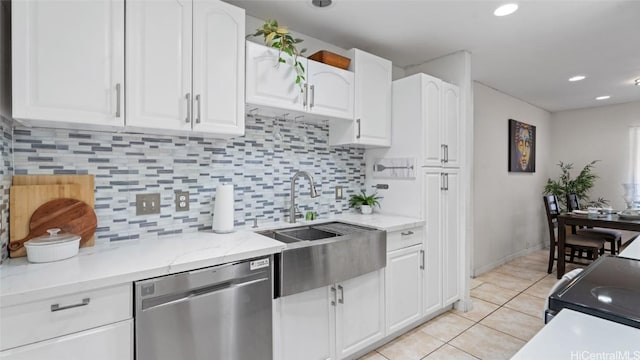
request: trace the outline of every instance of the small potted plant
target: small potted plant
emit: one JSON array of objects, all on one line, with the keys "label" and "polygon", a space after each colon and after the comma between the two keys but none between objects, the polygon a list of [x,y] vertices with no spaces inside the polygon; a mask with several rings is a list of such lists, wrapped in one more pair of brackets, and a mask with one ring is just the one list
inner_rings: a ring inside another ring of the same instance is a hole
[{"label": "small potted plant", "polygon": [[263,36],[265,44],[270,47],[278,49],[278,66],[281,62],[287,64],[287,60],[283,57],[283,52],[291,57],[290,64],[294,69],[296,74],[295,83],[300,87],[301,93],[303,90],[303,86],[305,79],[305,69],[303,65],[297,58],[305,52],[306,52],[306,49],[299,50],[296,45],[302,42],[304,40],[297,38],[293,38],[287,27],[279,25],[277,21],[269,18],[263,25],[262,28],[258,28],[255,33],[249,35],[246,37],[252,37]]},{"label": "small potted plant", "polygon": [[374,206],[380,207],[379,200],[383,198],[379,196],[376,193],[369,195],[366,194],[365,190],[361,190],[360,194],[352,195],[349,200],[349,206],[353,208],[359,208],[362,214],[371,214]]}]

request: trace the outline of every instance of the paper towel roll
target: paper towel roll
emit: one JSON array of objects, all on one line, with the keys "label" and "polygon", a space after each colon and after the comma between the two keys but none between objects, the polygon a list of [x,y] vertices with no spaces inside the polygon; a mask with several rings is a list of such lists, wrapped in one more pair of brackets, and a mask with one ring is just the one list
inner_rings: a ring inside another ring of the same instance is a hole
[{"label": "paper towel roll", "polygon": [[216,189],[216,194],[213,218],[213,231],[217,233],[228,233],[234,231],[234,188],[232,184],[224,184],[222,185],[218,185]]}]

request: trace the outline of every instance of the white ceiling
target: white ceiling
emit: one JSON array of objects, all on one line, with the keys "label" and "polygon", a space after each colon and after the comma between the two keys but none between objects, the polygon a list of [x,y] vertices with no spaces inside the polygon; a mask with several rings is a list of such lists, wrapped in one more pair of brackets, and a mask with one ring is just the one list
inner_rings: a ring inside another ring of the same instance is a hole
[{"label": "white ceiling", "polygon": [[[494,9],[505,1],[461,0],[333,0],[332,7],[321,9],[310,6],[311,0],[227,0],[235,5],[245,8],[248,14],[263,19],[272,18],[297,31],[346,49],[356,47],[392,60],[395,66],[405,67],[417,64],[460,50],[469,50],[472,54],[472,73],[475,80],[549,111],[557,111],[636,101],[640,101],[640,86],[634,86],[634,79],[640,78],[640,0],[623,1],[615,0],[575,0],[571,1],[541,0],[517,1],[521,7],[514,15],[498,18],[493,15]],[[566,79],[577,74],[586,74],[588,79],[570,84]],[[593,99],[601,95],[611,95],[611,100],[597,101]]]}]

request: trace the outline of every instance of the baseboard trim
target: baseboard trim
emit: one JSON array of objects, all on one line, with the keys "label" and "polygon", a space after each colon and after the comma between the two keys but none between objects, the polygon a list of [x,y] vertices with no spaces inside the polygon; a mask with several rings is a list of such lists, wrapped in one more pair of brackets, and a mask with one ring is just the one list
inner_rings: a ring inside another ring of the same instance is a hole
[{"label": "baseboard trim", "polygon": [[542,243],[538,244],[528,248],[509,255],[505,257],[493,262],[475,269],[473,270],[472,279],[483,274],[518,257],[525,256],[533,252],[543,249],[546,245]]}]

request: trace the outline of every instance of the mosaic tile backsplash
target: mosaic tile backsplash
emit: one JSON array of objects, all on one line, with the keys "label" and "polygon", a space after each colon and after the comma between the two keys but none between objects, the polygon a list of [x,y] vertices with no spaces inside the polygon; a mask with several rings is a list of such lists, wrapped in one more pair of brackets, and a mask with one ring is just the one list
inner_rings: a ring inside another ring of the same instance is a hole
[{"label": "mosaic tile backsplash", "polygon": [[[364,187],[365,173],[364,150],[352,148],[334,148],[328,146],[328,125],[308,125],[246,117],[246,136],[225,141],[198,137],[165,136],[87,131],[15,127],[13,134],[13,164],[16,174],[95,174],[95,208],[98,218],[97,241],[109,241],[192,232],[211,229],[216,186],[221,183],[232,183],[235,187],[235,224],[239,226],[250,222],[257,217],[260,222],[284,220],[288,215],[290,186],[290,178],[298,170],[306,170],[314,176],[316,187],[322,196],[312,199],[309,195],[309,186],[305,179],[299,179],[296,200],[301,212],[316,211],[321,218],[348,210],[347,197]],[[136,216],[135,207],[136,193],[161,193],[161,213],[157,215]],[[175,212],[175,191],[188,191],[190,195],[190,210],[183,212]],[[336,185],[344,186],[346,191],[344,200],[335,200],[334,189]],[[3,175],[12,164],[6,160],[3,147]],[[12,138],[4,126],[3,146]]]},{"label": "mosaic tile backsplash", "polygon": [[12,144],[12,128],[10,120],[0,116],[0,131],[2,132],[0,140],[0,151],[2,155],[0,170],[0,220],[1,224],[0,235],[0,264],[8,257],[7,246],[9,238],[8,233],[8,225],[9,191],[13,169]]}]

